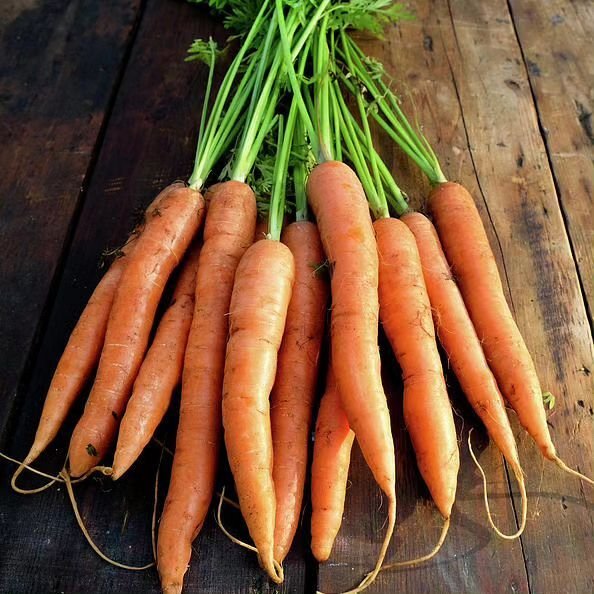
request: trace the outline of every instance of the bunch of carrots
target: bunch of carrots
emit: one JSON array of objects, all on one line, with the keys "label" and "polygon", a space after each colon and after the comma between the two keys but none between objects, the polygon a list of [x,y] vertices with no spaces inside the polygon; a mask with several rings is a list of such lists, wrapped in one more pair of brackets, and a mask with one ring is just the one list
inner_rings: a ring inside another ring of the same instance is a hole
[{"label": "bunch of carrots", "polygon": [[[557,455],[548,427],[536,368],[507,306],[495,260],[475,203],[464,187],[445,178],[434,151],[420,131],[409,122],[380,63],[367,57],[350,35],[360,29],[379,35],[386,25],[408,16],[402,7],[387,0],[320,0],[304,3],[270,0],[259,3],[211,1],[241,44],[214,96],[214,71],[221,51],[212,40],[193,42],[188,59],[199,59],[209,66],[194,169],[187,183],[172,183],[155,198],[96,288],[71,335],[51,382],[33,445],[13,477],[13,487],[22,492],[37,492],[63,480],[75,506],[72,484],[98,471],[118,481],[139,458],[169,408],[175,388],[181,385],[181,402],[170,484],[158,528],[156,563],[164,594],[181,593],[192,547],[212,503],[220,447],[223,440],[241,508],[253,545],[239,541],[223,527],[232,540],[255,551],[263,569],[275,583],[283,581],[283,563],[297,530],[304,496],[309,446],[319,375],[326,379],[318,411],[311,469],[311,549],[318,561],[327,561],[342,520],[351,450],[355,438],[388,504],[388,522],[376,565],[351,592],[365,590],[382,569],[418,564],[435,556],[446,538],[456,494],[459,459],[458,442],[438,348],[440,342],[468,400],[515,475],[522,497],[521,525],[513,535],[502,534],[490,515],[484,472],[486,514],[492,527],[501,538],[517,538],[525,528],[528,504],[521,463],[504,404],[508,402],[545,457],[585,481],[593,481],[568,468]],[[421,474],[445,523],[435,548],[422,558],[383,564],[396,524],[395,456],[388,404],[380,376],[378,325],[382,326],[402,371],[404,418]],[[15,483],[53,440],[93,372],[95,377],[84,410],[73,432],[64,469],[42,488],[26,491]],[[410,210],[403,191],[374,146],[374,129],[380,129],[424,172],[434,188],[428,200],[428,215]],[[165,294],[172,297],[159,320],[156,315]],[[114,451],[111,466],[100,465]]]}]

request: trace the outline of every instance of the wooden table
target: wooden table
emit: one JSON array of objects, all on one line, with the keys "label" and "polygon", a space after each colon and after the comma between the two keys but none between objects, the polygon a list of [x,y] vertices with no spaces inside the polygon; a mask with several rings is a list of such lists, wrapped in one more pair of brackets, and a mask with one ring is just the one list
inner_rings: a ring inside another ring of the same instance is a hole
[{"label": "wooden table", "polygon": [[[0,449],[20,459],[30,443],[53,368],[80,311],[101,274],[98,264],[103,249],[120,245],[137,212],[166,183],[189,175],[206,68],[183,62],[185,49],[193,38],[225,34],[204,9],[174,0],[4,0],[0,9],[2,40],[0,59]],[[385,40],[365,43],[400,81],[407,110],[414,108],[450,177],[461,181],[474,193],[498,260],[509,300],[535,361],[544,387],[558,397],[548,421],[559,450],[569,464],[592,476],[592,309],[594,305],[592,198],[592,82],[594,78],[594,5],[586,0],[470,0],[413,1],[417,18],[387,33]],[[438,559],[417,569],[381,576],[369,593],[584,593],[593,591],[592,552],[593,534],[592,491],[542,460],[514,418],[530,499],[528,527],[519,542],[502,542],[487,529],[480,480],[465,445],[469,428],[478,426],[450,374],[451,397],[458,416],[462,465],[451,533]],[[28,497],[16,495],[7,486],[12,467],[0,464],[0,593],[158,593],[155,570],[133,573],[110,567],[92,552],[77,528],[63,488]],[[376,556],[385,518],[385,505],[357,451],[354,456],[345,520],[330,562],[318,568],[307,551],[308,509],[304,511],[303,528],[285,565],[286,584],[274,588],[263,576],[253,555],[231,544],[210,519],[196,543],[186,592],[205,593],[293,593],[334,592],[354,585]],[[150,560],[150,519],[159,447],[151,447],[121,484],[98,478],[75,488],[80,508],[93,537],[112,558],[137,565]],[[415,468],[401,413],[399,371],[386,345],[382,343],[385,381],[394,418],[398,473],[399,521],[390,555],[403,560],[430,550],[442,525]],[[513,531],[519,513],[516,487],[497,452],[478,427],[474,437],[490,481],[492,507],[501,526]],[[428,186],[385,140],[384,152],[415,206],[422,202]],[[68,435],[83,403],[38,466],[58,470],[65,455]],[[224,520],[236,533],[246,535],[236,511],[228,508]],[[160,435],[173,440],[174,412]],[[228,471],[221,470],[220,485],[230,483]],[[168,460],[164,460],[161,486],[166,485]]]}]

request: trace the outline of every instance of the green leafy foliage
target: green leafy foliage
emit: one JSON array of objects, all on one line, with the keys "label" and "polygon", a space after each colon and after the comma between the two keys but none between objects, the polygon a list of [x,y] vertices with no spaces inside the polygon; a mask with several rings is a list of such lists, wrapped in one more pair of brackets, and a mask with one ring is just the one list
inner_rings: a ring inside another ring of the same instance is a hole
[{"label": "green leafy foliage", "polygon": [[188,55],[185,59],[186,62],[195,61],[200,61],[210,66],[212,62],[217,60],[224,50],[219,49],[218,45],[211,37],[207,40],[199,39],[195,39],[187,51]]},{"label": "green leafy foliage", "polygon": [[414,18],[402,3],[395,3],[391,0],[349,0],[345,2],[333,4],[329,12],[328,28],[336,30],[352,29],[367,32],[381,39],[384,29],[388,26],[397,22]]}]

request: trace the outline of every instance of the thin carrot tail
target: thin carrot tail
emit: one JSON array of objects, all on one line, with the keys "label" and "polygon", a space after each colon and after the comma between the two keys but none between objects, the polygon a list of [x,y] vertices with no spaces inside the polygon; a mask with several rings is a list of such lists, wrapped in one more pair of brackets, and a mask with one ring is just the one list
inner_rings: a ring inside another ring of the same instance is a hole
[{"label": "thin carrot tail", "polygon": [[578,471],[571,468],[561,459],[556,455],[551,459],[556,465],[564,471],[571,475],[576,477],[590,485],[594,485],[594,480]]},{"label": "thin carrot tail", "polygon": [[451,517],[445,518],[445,520],[440,535],[439,539],[432,551],[425,555],[411,560],[391,563],[382,567],[382,572],[391,569],[402,569],[416,566],[428,561],[435,557],[441,549],[446,539],[449,529],[451,521]]},{"label": "thin carrot tail", "polygon": [[468,437],[468,445],[471,456],[482,477],[483,483],[483,491],[485,508],[490,526],[499,537],[506,540],[514,540],[520,537],[524,530],[526,525],[527,515],[527,496],[524,477],[521,467],[517,464],[512,464],[512,468],[520,489],[522,504],[521,520],[520,525],[517,531],[510,535],[505,534],[500,531],[495,524],[490,509],[488,499],[488,490],[486,474],[477,459],[473,450],[471,440],[471,436],[473,429],[470,429]]},{"label": "thin carrot tail", "polygon": [[[260,562],[262,562],[258,549],[254,546],[239,539],[229,532],[222,522],[222,508],[223,502],[228,500],[225,496],[225,488],[224,486],[219,496],[219,501],[215,518],[218,525],[222,531],[232,542],[257,554]],[[268,573],[275,583],[282,583],[284,580],[284,571],[282,565],[275,560],[273,562],[274,574]]]}]

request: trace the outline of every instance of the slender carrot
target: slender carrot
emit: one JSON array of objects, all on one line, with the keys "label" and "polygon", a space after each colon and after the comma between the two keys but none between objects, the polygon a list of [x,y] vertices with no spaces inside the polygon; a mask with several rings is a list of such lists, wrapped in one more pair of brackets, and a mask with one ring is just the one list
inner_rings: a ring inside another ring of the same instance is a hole
[{"label": "slender carrot", "polygon": [[295,282],[288,310],[284,334],[278,356],[278,363],[275,383],[271,395],[271,422],[274,458],[273,475],[276,498],[276,517],[274,558],[282,563],[291,546],[299,521],[305,481],[312,410],[318,376],[319,358],[325,323],[328,288],[321,268],[325,259],[318,230],[314,223],[307,221],[298,221],[289,225],[282,234],[282,241],[292,252],[295,262]]},{"label": "slender carrot", "polygon": [[191,546],[204,522],[213,494],[221,434],[221,410],[222,382],[228,326],[228,315],[235,272],[239,261],[252,240],[256,217],[256,201],[250,187],[235,180],[216,185],[207,194],[209,205],[205,226],[196,282],[196,303],[184,361],[179,423],[171,479],[158,534],[157,564],[164,594],[180,593],[191,555]]},{"label": "slender carrot", "polygon": [[342,521],[352,447],[355,435],[351,429],[343,409],[330,362],[328,369],[325,392],[322,397],[316,423],[311,476],[311,501],[312,505],[311,528],[311,550],[317,561],[324,562],[329,558]]},{"label": "slender carrot", "polygon": [[194,308],[194,298],[200,243],[196,242],[189,250],[182,264],[182,268],[172,298],[171,303],[159,322],[154,339],[139,370],[132,393],[120,425],[111,476],[114,481],[120,478],[136,460],[150,440],[166,412],[170,404],[173,391],[180,381],[186,345]]},{"label": "slender carrot", "polygon": [[[34,461],[56,436],[73,404],[80,393],[97,363],[102,349],[109,316],[116,290],[135,243],[137,235],[142,232],[143,223],[135,229],[126,243],[119,251],[118,257],[111,265],[93,292],[73,331],[57,366],[45,400],[38,428],[31,449],[23,461],[23,465],[29,465]],[[150,220],[170,190],[166,188],[157,196],[145,211],[145,220]],[[21,467],[14,475],[20,474]]]},{"label": "slender carrot", "polygon": [[83,414],[73,432],[69,449],[70,471],[73,476],[80,476],[97,464],[105,455],[112,442],[147,345],[156,309],[169,276],[182,257],[200,225],[204,214],[203,199],[200,192],[176,183],[147,225],[130,258],[117,290],[111,310],[96,378]]},{"label": "slender carrot", "polygon": [[377,342],[378,322],[378,257],[374,233],[364,192],[356,175],[346,164],[328,160],[314,168],[310,175],[307,189],[309,202],[315,214],[323,245],[332,271],[331,290],[332,294],[331,333],[334,371],[337,385],[348,420],[356,435],[365,459],[377,482],[388,498],[388,528],[371,581],[381,566],[395,523],[395,460],[389,413],[380,375],[380,360]]},{"label": "slender carrot", "polygon": [[402,370],[404,385],[404,418],[415,452],[419,469],[437,507],[444,518],[449,519],[455,498],[459,460],[459,453],[452,411],[447,392],[440,359],[436,344],[430,304],[425,285],[419,255],[413,234],[404,223],[397,219],[386,218],[377,220],[374,224],[379,255],[379,288],[381,321]]},{"label": "slender carrot", "polygon": [[[448,356],[448,360],[467,398],[477,415],[481,418],[491,437],[510,465],[519,484],[523,499],[522,519],[519,529],[512,537],[520,536],[525,526],[526,518],[526,496],[523,472],[520,463],[516,443],[501,394],[483,353],[482,347],[463,300],[462,296],[452,275],[435,229],[431,222],[421,213],[405,214],[401,219],[414,234],[418,248],[435,324],[439,338]],[[494,527],[500,536],[506,536],[501,533]]]},{"label": "slender carrot", "polygon": [[542,398],[542,392],[534,364],[510,311],[504,295],[498,269],[479,214],[472,198],[463,186],[449,182],[437,187],[432,193],[429,205],[442,245],[457,281],[491,369],[504,395],[516,412],[521,423],[535,440],[545,457],[553,461],[557,457],[547,424]]},{"label": "slender carrot", "polygon": [[294,279],[294,260],[290,249],[278,241],[264,240],[255,243],[247,250],[238,266],[231,300],[229,338],[226,357],[223,390],[223,421],[226,448],[237,491],[242,512],[264,568],[275,581],[280,581],[273,559],[275,517],[275,495],[272,474],[272,446],[269,410],[269,396],[274,383],[278,356]]}]

